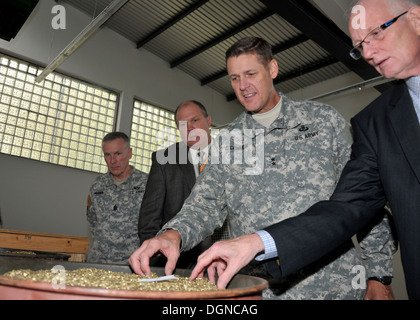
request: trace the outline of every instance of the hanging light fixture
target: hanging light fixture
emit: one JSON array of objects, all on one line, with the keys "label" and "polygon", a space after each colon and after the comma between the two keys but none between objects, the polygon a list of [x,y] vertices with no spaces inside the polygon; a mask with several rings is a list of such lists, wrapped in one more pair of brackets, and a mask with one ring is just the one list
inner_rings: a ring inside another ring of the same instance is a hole
[{"label": "hanging light fixture", "polygon": [[384,84],[396,80],[394,79],[389,79],[382,77],[384,76],[380,76],[375,78],[374,78],[355,84],[330,92],[318,95],[308,99],[309,100],[315,100],[328,97],[341,95],[342,94],[347,94],[360,91]]}]

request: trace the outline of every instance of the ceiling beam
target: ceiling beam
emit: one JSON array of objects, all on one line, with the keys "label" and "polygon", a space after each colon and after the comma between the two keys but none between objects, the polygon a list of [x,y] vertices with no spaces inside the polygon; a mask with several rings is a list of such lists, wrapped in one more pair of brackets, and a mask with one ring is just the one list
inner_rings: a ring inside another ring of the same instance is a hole
[{"label": "ceiling beam", "polygon": [[330,56],[323,59],[314,62],[303,66],[289,72],[274,79],[274,84],[276,85],[281,83],[307,74],[321,69],[329,66],[338,62],[340,61],[337,58]]},{"label": "ceiling beam", "polygon": [[174,68],[183,63],[191,59],[214,46],[218,44],[240,32],[252,26],[269,17],[275,13],[269,10],[264,12],[258,16],[253,17],[249,20],[216,38],[189,53],[178,59],[170,63],[170,68]]},{"label": "ceiling beam", "polygon": [[[271,10],[274,11],[287,21],[306,35],[340,61],[351,70],[365,80],[371,79],[379,76],[378,72],[365,61],[361,59],[357,61],[353,59],[348,55],[352,47],[350,38],[330,20],[320,12],[306,0],[259,0],[263,3]],[[382,91],[390,85],[384,85],[379,89]]]},{"label": "ceiling beam", "polygon": [[196,2],[176,16],[158,28],[142,39],[137,43],[137,48],[140,48],[153,39],[161,34],[181,20],[208,2],[210,0],[201,0]]}]

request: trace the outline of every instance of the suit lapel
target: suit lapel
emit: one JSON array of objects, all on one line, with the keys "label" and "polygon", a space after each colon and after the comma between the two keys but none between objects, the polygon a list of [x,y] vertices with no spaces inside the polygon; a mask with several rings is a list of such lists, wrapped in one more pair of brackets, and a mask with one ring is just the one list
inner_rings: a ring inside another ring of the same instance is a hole
[{"label": "suit lapel", "polygon": [[[185,148],[180,148],[183,150],[181,151],[180,151],[179,142],[177,145],[177,154],[180,152],[185,152],[185,150],[188,154],[187,155],[187,164],[181,164],[177,161],[179,167],[182,172],[189,187],[192,189],[196,181],[195,172],[193,164],[190,162],[189,153],[189,148],[183,149]],[[177,157],[178,161],[179,157]]]},{"label": "suit lapel", "polygon": [[191,188],[191,190],[194,185],[196,180],[194,167],[193,166],[189,161],[188,164],[185,164],[179,165],[184,174],[185,178],[186,176],[186,181]]},{"label": "suit lapel", "polygon": [[406,84],[396,87],[396,88],[390,102],[391,107],[390,120],[404,152],[413,171],[416,175],[420,183],[420,125],[407,87]]}]

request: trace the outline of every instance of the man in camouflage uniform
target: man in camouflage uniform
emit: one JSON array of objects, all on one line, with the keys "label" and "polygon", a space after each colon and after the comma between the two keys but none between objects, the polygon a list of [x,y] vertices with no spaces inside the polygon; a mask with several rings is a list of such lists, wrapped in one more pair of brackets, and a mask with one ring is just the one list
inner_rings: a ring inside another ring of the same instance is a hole
[{"label": "man in camouflage uniform", "polygon": [[[147,258],[159,250],[167,253],[168,261],[166,272],[170,272],[176,256],[176,245],[182,251],[191,248],[221,225],[227,216],[229,217],[231,236],[236,237],[249,234],[297,214],[317,201],[329,198],[349,157],[351,137],[349,129],[344,120],[333,108],[316,102],[292,100],[275,92],[272,83],[278,72],[277,63],[271,58],[268,63],[261,63],[258,46],[269,46],[263,39],[249,38],[236,43],[236,47],[248,47],[253,49],[239,53],[227,54],[228,68],[232,83],[238,98],[247,110],[222,131],[218,139],[213,139],[211,161],[178,215],[166,224],[158,237],[138,249],[129,260],[136,273],[148,273]],[[362,299],[365,292],[351,282],[358,275],[353,273],[354,268],[363,264],[350,238],[347,243],[314,264],[280,281],[275,281],[264,269],[261,261],[254,260],[240,272],[262,277],[270,281],[270,286],[262,296],[267,299]],[[362,250],[369,276],[392,275],[392,255],[396,249],[387,219],[384,217],[361,242]],[[375,283],[372,287],[368,284],[369,297],[374,297],[378,288]],[[264,95],[264,89],[267,96],[266,103],[252,100]],[[232,60],[242,58],[249,59],[233,64]]]},{"label": "man in camouflage uniform", "polygon": [[105,160],[109,171],[99,176],[91,186],[88,198],[87,216],[91,233],[87,261],[98,263],[126,263],[130,255],[140,244],[138,233],[138,217],[147,179],[147,174],[140,171],[129,165],[129,161],[132,156],[132,150],[129,144],[129,139],[124,133],[118,132],[108,133],[103,139],[102,146]]}]

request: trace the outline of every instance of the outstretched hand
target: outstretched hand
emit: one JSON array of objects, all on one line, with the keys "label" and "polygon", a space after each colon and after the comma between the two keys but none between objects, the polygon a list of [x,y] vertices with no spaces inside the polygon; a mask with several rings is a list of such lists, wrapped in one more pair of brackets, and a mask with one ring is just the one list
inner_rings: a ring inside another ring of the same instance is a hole
[{"label": "outstretched hand", "polygon": [[156,237],[145,241],[140,248],[135,251],[130,257],[129,262],[132,268],[135,273],[143,276],[150,275],[151,271],[149,263],[150,263],[150,258],[154,256],[156,253],[160,253],[166,256],[167,260],[165,267],[165,275],[171,275],[175,269],[177,261],[180,255],[180,251],[181,237],[177,230],[168,230]]},{"label": "outstretched hand", "polygon": [[199,256],[196,267],[192,271],[190,278],[192,281],[198,277],[203,277],[206,270],[210,281],[216,284],[216,274],[218,277],[217,285],[219,289],[225,289],[231,279],[259,253],[264,250],[264,247],[261,238],[256,234],[249,235],[245,235],[234,239],[217,242],[211,247]]}]

